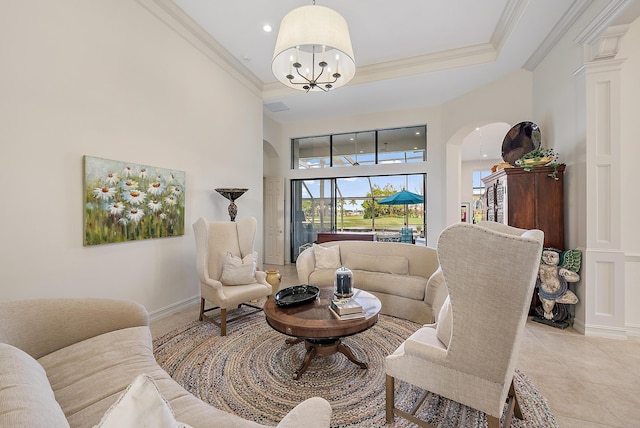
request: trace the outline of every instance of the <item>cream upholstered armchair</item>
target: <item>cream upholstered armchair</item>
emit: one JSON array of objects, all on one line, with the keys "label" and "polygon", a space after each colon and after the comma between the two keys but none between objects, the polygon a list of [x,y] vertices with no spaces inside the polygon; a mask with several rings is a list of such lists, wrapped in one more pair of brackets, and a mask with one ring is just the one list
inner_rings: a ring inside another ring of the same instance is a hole
[{"label": "cream upholstered armchair", "polygon": [[[206,319],[220,327],[221,335],[225,337],[227,322],[234,321],[262,310],[261,307],[247,303],[270,295],[273,287],[266,281],[266,273],[256,270],[256,254],[253,249],[257,223],[256,218],[248,217],[237,222],[223,221],[210,222],[203,218],[199,218],[193,225],[196,244],[197,271],[200,278],[201,294],[200,320]],[[256,309],[234,318],[227,320],[227,310],[245,305]],[[220,308],[220,321],[205,315],[205,312]],[[205,301],[211,302],[214,306],[205,310]]]},{"label": "cream upholstered armchair", "polygon": [[441,310],[436,324],[425,325],[413,334],[385,361],[386,381],[386,419],[392,423],[395,414],[424,427],[431,426],[416,417],[417,408],[402,410],[395,407],[394,380],[398,379],[450,399],[486,413],[489,427],[498,427],[507,397],[509,402],[505,426],[510,426],[512,414],[523,418],[516,400],[512,382],[516,361],[539,266],[544,234],[538,230],[524,230],[486,221],[480,225],[461,223],[446,228],[439,237],[438,256],[449,295]]}]

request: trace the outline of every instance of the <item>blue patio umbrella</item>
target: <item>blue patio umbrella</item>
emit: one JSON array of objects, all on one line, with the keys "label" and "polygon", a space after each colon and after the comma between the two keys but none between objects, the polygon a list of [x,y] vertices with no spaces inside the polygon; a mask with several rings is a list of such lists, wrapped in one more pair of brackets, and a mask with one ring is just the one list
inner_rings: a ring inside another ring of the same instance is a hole
[{"label": "blue patio umbrella", "polygon": [[399,192],[393,194],[385,198],[378,201],[378,204],[387,205],[405,205],[405,225],[408,226],[408,211],[407,204],[416,204],[424,202],[424,196],[416,194],[403,189]]}]

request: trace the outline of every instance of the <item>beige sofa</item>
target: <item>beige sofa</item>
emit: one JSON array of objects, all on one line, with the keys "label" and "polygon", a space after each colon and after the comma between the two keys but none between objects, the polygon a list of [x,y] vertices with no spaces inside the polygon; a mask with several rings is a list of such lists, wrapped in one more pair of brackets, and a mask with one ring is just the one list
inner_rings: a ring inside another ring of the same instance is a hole
[{"label": "beige sofa", "polygon": [[320,286],[334,286],[336,266],[342,265],[352,270],[354,287],[370,292],[379,298],[382,304],[381,313],[411,320],[415,322],[425,324],[434,322],[447,295],[446,287],[439,266],[436,250],[432,248],[410,244],[383,242],[349,241],[337,241],[318,244],[325,248],[339,246],[339,265],[320,268],[316,266],[317,256],[315,252],[316,245],[303,251],[296,260],[298,280],[301,284],[312,284]]},{"label": "beige sofa", "polygon": [[[173,380],[154,360],[147,310],[136,303],[105,299],[40,299],[0,302],[0,427],[90,427],[100,423],[106,413],[139,374],[147,374],[175,414],[175,420],[194,427],[260,427],[264,426],[212,407],[190,394]],[[330,404],[322,398],[315,397],[302,402],[287,414],[277,427],[329,427],[331,412]]]}]

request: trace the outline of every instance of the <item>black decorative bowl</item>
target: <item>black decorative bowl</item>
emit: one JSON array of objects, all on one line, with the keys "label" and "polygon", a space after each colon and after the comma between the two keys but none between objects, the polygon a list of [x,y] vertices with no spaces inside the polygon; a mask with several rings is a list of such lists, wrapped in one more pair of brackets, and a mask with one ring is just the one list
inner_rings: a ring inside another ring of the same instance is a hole
[{"label": "black decorative bowl", "polygon": [[311,285],[297,285],[280,290],[275,294],[274,299],[277,306],[284,307],[299,305],[311,302],[315,300],[319,294],[320,291],[318,287]]}]

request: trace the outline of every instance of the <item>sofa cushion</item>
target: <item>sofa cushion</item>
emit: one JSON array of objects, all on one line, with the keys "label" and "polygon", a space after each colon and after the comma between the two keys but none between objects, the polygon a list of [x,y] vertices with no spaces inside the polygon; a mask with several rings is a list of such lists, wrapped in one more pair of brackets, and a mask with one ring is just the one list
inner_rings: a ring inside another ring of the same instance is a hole
[{"label": "sofa cushion", "polygon": [[179,421],[194,426],[201,426],[203,421],[215,420],[217,426],[232,427],[263,427],[263,425],[247,420],[204,403],[181,387],[157,364],[153,355],[151,335],[147,326],[122,329],[97,336],[74,344],[47,355],[38,360],[46,371],[57,400],[65,414],[71,427],[90,427],[100,422],[101,418],[127,387],[140,374],[145,373],[152,377],[164,398],[168,401]]},{"label": "sofa cushion", "polygon": [[255,276],[257,261],[257,251],[242,258],[233,255],[228,251],[224,260],[220,282],[226,285],[243,285],[255,283]]},{"label": "sofa cushion", "polygon": [[44,356],[38,360],[46,371],[53,391],[71,426],[92,426],[99,423],[105,413],[137,375],[144,373],[153,375],[156,364],[153,355],[149,327],[134,327],[107,333],[76,343]]},{"label": "sofa cushion", "polygon": [[[397,275],[379,272],[373,272],[361,270],[352,270],[353,276],[353,287],[358,289],[389,294],[420,301],[425,299],[426,280],[424,277],[409,275]],[[309,275],[309,283],[318,286],[333,286],[335,278],[335,271],[328,269],[321,270],[317,269]]]},{"label": "sofa cushion", "polygon": [[351,252],[346,252],[342,256],[343,265],[352,270],[359,270],[385,273],[401,275],[407,275],[409,272],[409,262],[407,257],[390,255],[380,256],[376,256]]},{"label": "sofa cushion", "polygon": [[44,369],[36,360],[22,350],[5,343],[0,343],[0,427],[54,427],[70,427],[62,410],[56,399]]},{"label": "sofa cushion", "polygon": [[402,297],[415,300],[424,300],[426,285],[426,280],[424,277],[409,275],[397,275],[379,272],[374,272],[359,270],[353,270],[353,286],[364,290],[396,295]]},{"label": "sofa cushion", "polygon": [[336,245],[325,247],[317,244],[313,244],[313,249],[315,260],[315,265],[316,269],[337,269],[341,267],[340,250],[340,246]]},{"label": "sofa cushion", "polygon": [[170,405],[161,394],[153,380],[147,374],[139,375],[111,407],[107,411],[97,428],[112,428],[149,426],[159,428],[192,428],[176,420]]}]

